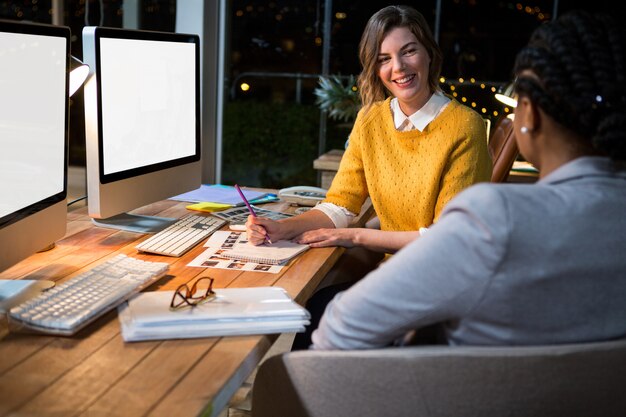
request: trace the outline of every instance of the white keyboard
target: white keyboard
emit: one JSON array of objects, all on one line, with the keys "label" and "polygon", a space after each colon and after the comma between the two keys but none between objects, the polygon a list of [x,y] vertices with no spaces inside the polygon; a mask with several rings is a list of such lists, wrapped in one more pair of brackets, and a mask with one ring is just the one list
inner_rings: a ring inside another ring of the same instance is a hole
[{"label": "white keyboard", "polygon": [[136,248],[139,251],[177,257],[181,256],[203,240],[222,227],[227,221],[215,217],[190,214],[180,219],[170,226],[137,245]]},{"label": "white keyboard", "polygon": [[118,305],[137,292],[153,283],[163,276],[169,267],[169,263],[143,261],[120,254],[93,268],[80,274],[61,284],[43,292],[38,296],[31,299],[10,309],[8,316],[13,325],[45,333],[64,335],[71,335]]}]

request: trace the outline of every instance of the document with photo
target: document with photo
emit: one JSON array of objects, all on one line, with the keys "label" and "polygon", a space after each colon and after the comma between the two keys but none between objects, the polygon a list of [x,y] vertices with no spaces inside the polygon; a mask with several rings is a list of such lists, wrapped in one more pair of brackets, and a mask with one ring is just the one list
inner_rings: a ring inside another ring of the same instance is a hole
[{"label": "document with photo", "polygon": [[188,264],[188,266],[210,268],[259,272],[278,273],[283,269],[284,265],[272,265],[272,264],[247,261],[234,260],[223,256],[224,251],[230,250],[237,244],[247,244],[246,234],[241,232],[231,231],[219,231],[214,233],[204,245],[207,249]]}]

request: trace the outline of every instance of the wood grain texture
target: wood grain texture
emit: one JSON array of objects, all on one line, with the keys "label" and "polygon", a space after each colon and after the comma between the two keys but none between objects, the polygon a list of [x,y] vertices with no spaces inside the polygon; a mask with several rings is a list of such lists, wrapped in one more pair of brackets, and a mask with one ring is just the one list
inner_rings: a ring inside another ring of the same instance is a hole
[{"label": "wood grain texture", "polygon": [[[10,331],[5,317],[0,318],[0,416],[146,416],[180,416],[217,415],[227,404],[230,398],[253,370],[275,340],[278,335],[193,339],[126,343],[122,340],[116,311],[111,311],[73,337],[56,337]],[[343,252],[340,248],[311,249],[293,260],[278,274],[189,267],[188,263],[205,249],[200,244],[180,258],[138,253],[134,246],[148,235],[99,228],[87,217],[87,209],[83,207],[68,213],[67,233],[52,250],[36,254],[0,274],[0,279],[45,279],[62,282],[120,253],[146,260],[170,263],[169,273],[147,290],[166,291],[199,276],[215,277],[214,288],[268,286],[281,286],[302,305],[312,293],[318,284]],[[140,208],[132,213],[178,218],[187,213],[185,202],[164,201]],[[276,210],[294,210],[285,203],[264,206]],[[362,217],[371,215],[371,211],[364,210]]]}]

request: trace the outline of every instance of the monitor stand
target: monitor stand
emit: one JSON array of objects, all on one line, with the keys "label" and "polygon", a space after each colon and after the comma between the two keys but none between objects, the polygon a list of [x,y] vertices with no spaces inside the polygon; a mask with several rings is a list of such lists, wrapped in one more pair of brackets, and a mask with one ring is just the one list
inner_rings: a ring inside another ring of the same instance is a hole
[{"label": "monitor stand", "polygon": [[92,219],[92,222],[96,225],[101,227],[110,228],[139,233],[156,233],[164,229],[177,221],[179,219],[152,216],[123,213],[119,215],[114,216],[104,219]]}]

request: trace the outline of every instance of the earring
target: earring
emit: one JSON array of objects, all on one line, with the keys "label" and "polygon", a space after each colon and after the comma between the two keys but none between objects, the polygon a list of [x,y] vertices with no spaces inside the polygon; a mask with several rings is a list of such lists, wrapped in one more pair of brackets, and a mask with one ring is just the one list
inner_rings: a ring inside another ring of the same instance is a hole
[{"label": "earring", "polygon": [[528,127],[524,126],[523,125],[520,129],[521,133],[523,134],[527,134],[531,131],[530,130]]}]

